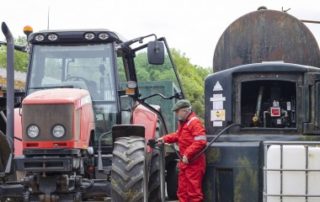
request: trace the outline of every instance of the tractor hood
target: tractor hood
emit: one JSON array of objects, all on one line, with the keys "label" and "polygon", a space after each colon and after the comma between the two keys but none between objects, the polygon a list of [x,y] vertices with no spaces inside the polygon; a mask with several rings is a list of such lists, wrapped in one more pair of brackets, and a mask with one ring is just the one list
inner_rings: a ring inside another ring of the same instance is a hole
[{"label": "tractor hood", "polygon": [[66,88],[60,89],[53,89],[43,90],[37,91],[29,95],[24,99],[22,103],[23,105],[27,104],[73,104],[77,106],[79,106],[83,105],[87,103],[91,103],[90,93],[86,90],[80,89]]}]

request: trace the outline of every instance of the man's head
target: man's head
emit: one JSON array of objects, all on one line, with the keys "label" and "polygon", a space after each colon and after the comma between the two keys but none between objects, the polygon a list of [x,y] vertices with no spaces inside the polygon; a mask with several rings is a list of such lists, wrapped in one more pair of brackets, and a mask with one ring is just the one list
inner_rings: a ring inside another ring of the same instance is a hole
[{"label": "man's head", "polygon": [[182,99],[184,100],[180,100],[173,106],[172,111],[174,111],[176,114],[179,121],[185,121],[190,113],[191,113],[191,104],[189,100]]}]

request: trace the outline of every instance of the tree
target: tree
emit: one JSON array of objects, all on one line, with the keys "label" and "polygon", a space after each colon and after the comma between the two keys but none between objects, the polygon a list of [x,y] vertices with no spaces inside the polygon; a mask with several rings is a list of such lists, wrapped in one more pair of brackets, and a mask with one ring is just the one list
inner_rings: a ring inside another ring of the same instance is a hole
[{"label": "tree", "polygon": [[[28,54],[24,52],[14,50],[14,64],[15,70],[25,72],[27,71],[28,61]],[[6,48],[5,46],[1,46],[0,49],[0,67],[2,68],[6,68],[7,65],[6,60],[6,56],[7,56],[6,52]],[[25,45],[26,43],[26,38],[21,36],[16,39],[15,40],[15,45]]]},{"label": "tree", "polygon": [[186,98],[190,100],[193,106],[193,110],[202,118],[204,118],[204,81],[207,75],[208,76],[211,72],[212,74],[211,68],[204,68],[200,66],[194,65],[189,61],[191,60],[179,51],[175,49],[172,49],[171,51],[175,65],[176,65],[179,75],[180,76],[183,88],[186,94]]}]

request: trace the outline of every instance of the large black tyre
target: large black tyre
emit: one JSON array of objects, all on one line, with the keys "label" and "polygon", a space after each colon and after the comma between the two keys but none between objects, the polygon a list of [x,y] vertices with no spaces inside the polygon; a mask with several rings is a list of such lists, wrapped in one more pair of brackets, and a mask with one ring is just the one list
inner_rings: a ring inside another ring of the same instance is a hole
[{"label": "large black tyre", "polygon": [[167,174],[166,178],[167,186],[167,190],[168,198],[171,200],[177,200],[177,196],[178,180],[178,176],[177,161],[171,161],[167,167]]},{"label": "large black tyre", "polygon": [[[159,202],[161,201],[161,197],[160,178],[160,151],[157,149],[153,149],[152,158],[151,160],[150,171],[148,186],[148,193],[149,191],[148,197],[148,201],[151,202]],[[156,129],[155,136],[156,139],[160,137],[160,133],[161,134],[165,133],[161,130],[162,128],[159,120],[158,120]]]},{"label": "large black tyre", "polygon": [[143,183],[144,173],[145,151],[145,143],[144,138],[133,136],[129,137],[123,137],[117,138],[114,144],[112,162],[111,182],[112,188],[112,192],[111,194],[113,202],[139,202],[143,201]]},{"label": "large black tyre", "polygon": [[150,171],[150,175],[148,185],[148,189],[149,193],[148,200],[150,202],[160,202],[161,200],[160,180],[160,155],[159,151],[154,149],[152,157]]}]

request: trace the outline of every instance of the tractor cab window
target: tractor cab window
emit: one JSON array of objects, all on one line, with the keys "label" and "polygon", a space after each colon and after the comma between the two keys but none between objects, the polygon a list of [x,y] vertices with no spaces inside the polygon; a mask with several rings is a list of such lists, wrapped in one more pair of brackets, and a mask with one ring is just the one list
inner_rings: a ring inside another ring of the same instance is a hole
[{"label": "tractor cab window", "polygon": [[[182,93],[181,87],[180,87],[177,76],[175,73],[173,63],[169,55],[170,53],[166,46],[165,41],[161,41],[165,44],[165,59],[163,65],[155,65],[149,64],[147,56],[147,48],[142,49],[136,52],[135,63],[136,70],[140,96],[141,98],[149,96],[158,93],[160,93],[167,97],[175,95],[177,93]],[[172,107],[176,101],[173,99],[169,100],[165,100],[158,96],[154,97],[146,100],[147,103],[154,105],[160,106],[160,108],[164,117],[167,122],[168,130],[171,131],[175,131],[176,127],[175,114],[171,111]]]},{"label": "tractor cab window", "polygon": [[33,51],[33,55],[31,69],[31,76],[29,84],[29,93],[39,89],[42,89],[54,87],[68,87],[86,89],[91,93],[92,100],[102,100],[115,101],[115,86],[113,68],[112,51],[111,44],[103,45],[90,45],[58,46],[34,46]]},{"label": "tractor cab window", "polygon": [[[34,45],[31,63],[28,87],[28,94],[38,90],[50,88],[77,88],[89,90],[93,103],[93,109],[95,113],[95,123],[96,127],[95,134],[95,139],[98,139],[99,136],[111,130],[112,125],[116,124],[117,110],[118,112],[114,67],[114,59],[113,44],[95,44],[93,45]],[[107,144],[111,144],[111,137],[106,137],[103,143]]]}]

